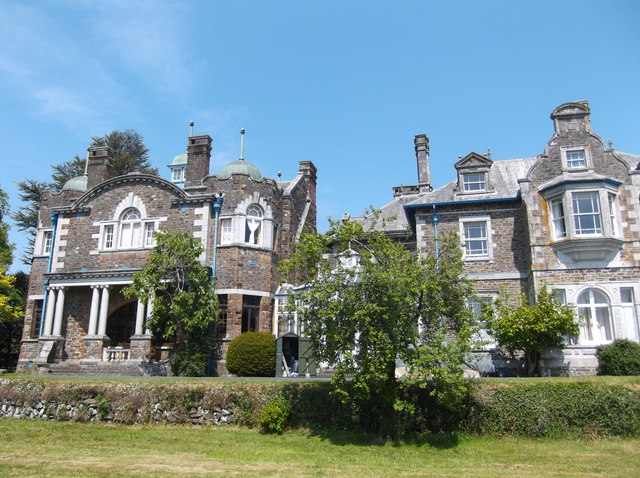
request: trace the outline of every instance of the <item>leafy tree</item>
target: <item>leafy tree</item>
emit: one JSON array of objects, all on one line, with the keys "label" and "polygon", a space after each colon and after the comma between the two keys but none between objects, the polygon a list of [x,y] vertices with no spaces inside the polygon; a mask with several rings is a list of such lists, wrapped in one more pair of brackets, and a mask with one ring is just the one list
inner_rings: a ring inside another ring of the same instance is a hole
[{"label": "leafy tree", "polygon": [[15,287],[16,278],[5,274],[6,270],[0,267],[0,361],[4,367],[14,363],[18,354],[24,316],[23,308],[24,304],[24,298],[20,290]]},{"label": "leafy tree", "polygon": [[13,245],[9,243],[8,230],[8,225],[3,220],[4,216],[9,212],[8,198],[5,192],[0,188],[0,268],[6,268],[11,265],[13,258]]},{"label": "leafy tree", "polygon": [[[34,242],[38,224],[38,212],[43,195],[46,191],[59,192],[68,180],[84,174],[86,159],[76,155],[73,159],[53,166],[52,178],[51,182],[28,179],[18,183],[19,197],[23,204],[12,216],[19,230],[26,232],[29,238],[29,244],[21,259],[23,263],[30,264],[33,253]],[[96,136],[92,138],[91,146],[107,146],[112,150],[111,171],[113,177],[136,171],[154,175],[158,175],[158,169],[150,166],[148,151],[140,134],[131,129],[121,131],[115,130],[103,136]]]},{"label": "leafy tree", "polygon": [[[96,136],[92,137],[91,147],[100,146],[106,146],[110,148],[112,156],[110,165],[112,178],[135,171],[154,175],[158,175],[158,169],[152,167],[149,161],[149,155],[142,136],[133,129],[128,129],[123,131],[115,130],[103,136]],[[85,169],[85,159],[76,154],[74,159],[52,166],[53,170],[52,176],[54,189],[60,190],[69,179],[83,174]]]},{"label": "leafy tree", "polygon": [[176,351],[173,357],[174,371],[179,375],[205,375],[209,357],[213,347],[215,318],[215,299],[208,271],[198,260],[203,251],[202,243],[185,232],[162,231],[155,234],[156,245],[149,255],[147,264],[142,270],[134,274],[132,283],[123,290],[125,297],[137,297],[145,301],[153,298],[153,311],[148,324],[153,333],[167,341],[176,342]]},{"label": "leafy tree", "polygon": [[[332,380],[335,392],[342,401],[358,410],[361,418],[374,420],[368,426],[377,428],[381,440],[401,433],[403,417],[413,414],[413,404],[403,397],[402,389],[413,386],[427,387],[427,380],[434,394],[444,402],[453,405],[464,394],[463,361],[470,348],[473,318],[466,305],[466,299],[472,292],[471,283],[462,276],[461,250],[456,235],[447,235],[440,241],[440,256],[419,257],[380,232],[366,232],[360,223],[344,221],[330,221],[330,231],[322,236],[303,234],[290,259],[282,263],[280,269],[286,279],[293,277],[309,277],[308,287],[295,298],[296,307],[317,358],[336,370]],[[396,365],[400,359],[406,366],[406,373],[401,380],[396,376]],[[322,260],[322,256],[331,249],[335,260]]]},{"label": "leafy tree", "polygon": [[487,322],[489,331],[501,346],[505,348],[512,356],[519,351],[523,352],[527,368],[527,374],[531,376],[538,375],[540,355],[544,348],[561,346],[565,336],[577,335],[579,331],[574,309],[569,306],[563,305],[553,298],[547,289],[543,286],[538,295],[535,304],[528,304],[525,295],[521,295],[519,301],[513,305],[510,296],[505,293],[490,306],[483,307],[483,317]]},{"label": "leafy tree", "polygon": [[[8,225],[3,221],[4,217],[9,211],[7,196],[5,192],[0,189],[0,358],[1,366],[8,366],[17,356],[23,321],[23,310],[25,297],[24,290],[15,287],[16,278],[5,274],[12,262],[14,246],[8,240]],[[20,274],[20,286],[24,287],[23,274]]]},{"label": "leafy tree", "polygon": [[38,214],[40,203],[45,192],[49,191],[52,187],[51,183],[28,179],[17,184],[19,191],[19,198],[23,204],[20,208],[11,215],[11,217],[20,231],[26,232],[28,239],[28,245],[21,257],[21,261],[25,264],[30,264],[33,253],[33,249],[38,225]]}]

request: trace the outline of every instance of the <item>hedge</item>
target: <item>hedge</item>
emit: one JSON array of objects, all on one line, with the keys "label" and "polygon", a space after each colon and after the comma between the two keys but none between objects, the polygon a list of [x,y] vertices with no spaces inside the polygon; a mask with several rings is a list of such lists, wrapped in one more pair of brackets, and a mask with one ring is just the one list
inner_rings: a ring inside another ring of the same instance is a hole
[{"label": "hedge", "polygon": [[[235,424],[260,427],[264,430],[279,431],[291,427],[304,427],[318,432],[334,428],[368,431],[367,421],[362,412],[344,407],[331,393],[331,385],[327,382],[238,382],[213,380],[200,383],[105,382],[96,383],[74,380],[15,379],[0,379],[0,417],[85,421],[110,421],[128,424],[136,423]],[[516,382],[512,384],[470,382],[469,392],[463,406],[452,410],[432,397],[428,387],[407,390],[416,406],[416,414],[404,417],[406,433],[448,432],[539,437],[555,437],[571,435],[594,436],[640,436],[640,388],[639,384],[617,385],[594,382],[576,382],[559,380]]]}]

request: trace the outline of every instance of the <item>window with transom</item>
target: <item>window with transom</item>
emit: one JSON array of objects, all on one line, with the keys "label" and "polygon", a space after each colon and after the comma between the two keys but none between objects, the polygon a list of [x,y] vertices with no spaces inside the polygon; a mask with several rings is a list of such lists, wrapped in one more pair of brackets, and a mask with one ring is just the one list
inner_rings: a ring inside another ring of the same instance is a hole
[{"label": "window with transom", "polygon": [[256,245],[260,244],[262,230],[263,212],[259,206],[252,204],[247,208],[246,217],[245,240],[246,243]]}]

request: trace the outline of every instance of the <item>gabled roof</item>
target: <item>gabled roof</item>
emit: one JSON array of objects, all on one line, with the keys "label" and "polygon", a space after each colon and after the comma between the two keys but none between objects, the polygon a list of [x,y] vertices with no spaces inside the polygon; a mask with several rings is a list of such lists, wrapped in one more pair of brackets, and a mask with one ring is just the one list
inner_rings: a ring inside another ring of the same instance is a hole
[{"label": "gabled roof", "polygon": [[470,167],[476,167],[480,166],[491,167],[493,161],[489,158],[480,154],[473,152],[471,152],[461,159],[455,163],[454,168],[458,169]]}]

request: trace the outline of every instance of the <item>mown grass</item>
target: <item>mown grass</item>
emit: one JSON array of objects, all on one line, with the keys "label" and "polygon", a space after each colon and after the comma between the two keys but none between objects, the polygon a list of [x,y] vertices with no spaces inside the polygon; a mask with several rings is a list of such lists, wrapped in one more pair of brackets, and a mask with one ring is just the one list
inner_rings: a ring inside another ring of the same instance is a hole
[{"label": "mown grass", "polygon": [[[0,378],[12,379],[26,379],[47,382],[73,382],[84,383],[88,382],[95,383],[156,383],[160,384],[167,383],[194,383],[202,384],[202,382],[223,380],[230,383],[236,382],[243,383],[270,382],[280,383],[285,382],[300,382],[309,381],[303,378],[289,379],[285,380],[266,377],[254,378],[226,378],[222,379],[213,377],[194,378],[190,377],[152,377],[148,378],[126,377],[74,377],[27,374],[5,373]],[[585,376],[581,377],[520,377],[498,378],[481,378],[470,380],[483,384],[508,384],[547,383],[598,383],[604,385],[640,385],[640,376]]]},{"label": "mown grass", "polygon": [[332,476],[357,477],[382,476],[409,477],[413,476],[454,477],[636,477],[640,468],[640,439],[565,439],[561,440],[507,439],[450,435],[432,436],[413,441],[375,445],[371,436],[344,432],[325,432],[318,434],[302,431],[293,431],[280,435],[262,435],[253,429],[228,427],[130,426],[0,419],[0,477],[63,477],[208,476],[223,475],[246,476],[292,476],[301,477]]}]

